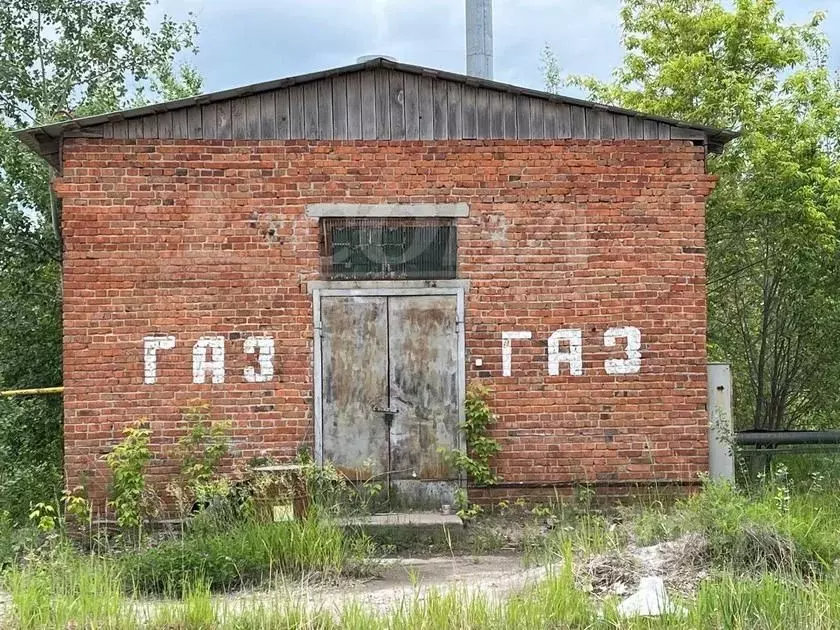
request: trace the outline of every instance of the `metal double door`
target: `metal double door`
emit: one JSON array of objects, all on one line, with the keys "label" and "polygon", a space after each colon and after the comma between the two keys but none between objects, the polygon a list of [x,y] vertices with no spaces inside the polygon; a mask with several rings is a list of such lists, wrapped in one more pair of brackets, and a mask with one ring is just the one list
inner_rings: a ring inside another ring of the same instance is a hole
[{"label": "metal double door", "polygon": [[459,368],[458,295],[331,295],[320,298],[322,459],[330,462],[353,481],[380,480],[384,485],[391,508],[438,508],[443,504],[453,504],[459,474],[449,463],[448,452],[460,446],[460,414],[462,379]]}]

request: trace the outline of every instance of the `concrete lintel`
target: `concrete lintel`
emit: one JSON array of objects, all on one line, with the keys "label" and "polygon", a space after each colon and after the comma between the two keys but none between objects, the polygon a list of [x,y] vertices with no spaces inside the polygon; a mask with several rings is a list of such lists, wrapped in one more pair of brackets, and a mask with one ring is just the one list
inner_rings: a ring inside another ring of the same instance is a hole
[{"label": "concrete lintel", "polygon": [[306,216],[316,218],[342,218],[346,217],[379,218],[454,218],[469,216],[469,204],[461,202],[459,203],[393,203],[371,204],[337,203],[326,203],[310,204],[306,206]]},{"label": "concrete lintel", "polygon": [[306,282],[307,293],[311,294],[315,291],[327,291],[331,290],[346,291],[374,291],[378,292],[403,291],[420,291],[428,289],[444,289],[448,290],[461,289],[465,292],[469,292],[470,281],[466,279],[443,279],[441,280],[375,280],[341,281],[315,280]]}]

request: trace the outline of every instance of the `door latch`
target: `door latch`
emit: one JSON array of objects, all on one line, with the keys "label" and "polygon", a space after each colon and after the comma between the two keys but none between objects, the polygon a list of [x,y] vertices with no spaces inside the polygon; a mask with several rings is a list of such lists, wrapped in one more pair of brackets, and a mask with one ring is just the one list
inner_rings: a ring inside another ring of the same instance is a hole
[{"label": "door latch", "polygon": [[371,409],[375,412],[383,414],[383,419],[389,430],[392,425],[395,416],[399,411],[395,409],[385,409],[374,407]]}]

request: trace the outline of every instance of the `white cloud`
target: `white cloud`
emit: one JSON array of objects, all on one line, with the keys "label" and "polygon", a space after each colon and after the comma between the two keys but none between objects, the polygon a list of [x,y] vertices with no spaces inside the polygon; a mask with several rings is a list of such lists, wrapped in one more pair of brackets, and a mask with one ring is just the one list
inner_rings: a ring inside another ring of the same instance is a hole
[{"label": "white cloud", "polygon": [[[156,15],[166,12],[182,20],[192,11],[200,28],[198,66],[210,91],[352,63],[362,54],[389,54],[405,62],[462,72],[464,68],[464,0],[160,0]],[[539,68],[539,55],[546,43],[553,49],[565,72],[596,75],[605,78],[621,58],[618,13],[620,0],[494,0],[495,75],[498,80],[539,88],[543,86]],[[824,3],[838,0],[783,0],[779,3],[788,10],[790,19],[801,21]],[[830,15],[825,28],[836,40],[840,39],[840,15]],[[837,50],[833,58],[840,62]]]}]

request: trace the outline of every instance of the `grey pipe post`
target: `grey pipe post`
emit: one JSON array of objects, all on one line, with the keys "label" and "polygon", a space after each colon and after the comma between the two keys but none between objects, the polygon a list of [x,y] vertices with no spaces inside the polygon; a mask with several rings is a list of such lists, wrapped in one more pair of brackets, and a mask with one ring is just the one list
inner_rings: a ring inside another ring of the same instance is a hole
[{"label": "grey pipe post", "polygon": [[707,365],[707,407],[709,419],[709,471],[711,479],[721,479],[734,480],[733,426],[732,405],[732,382],[730,365],[722,363],[712,363]]},{"label": "grey pipe post", "polygon": [[478,78],[493,79],[493,34],[492,11],[492,0],[466,0],[466,74]]}]

